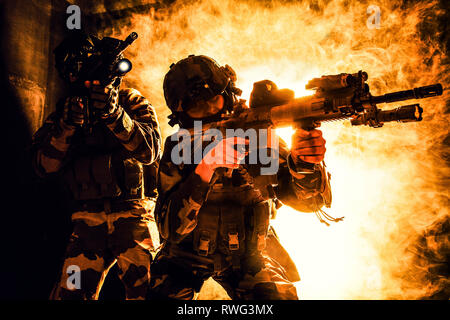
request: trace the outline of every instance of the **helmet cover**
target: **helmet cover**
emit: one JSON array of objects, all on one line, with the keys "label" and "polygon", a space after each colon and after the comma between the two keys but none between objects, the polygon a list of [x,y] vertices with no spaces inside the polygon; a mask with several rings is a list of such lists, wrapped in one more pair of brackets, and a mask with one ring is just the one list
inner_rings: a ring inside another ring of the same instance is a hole
[{"label": "helmet cover", "polygon": [[217,95],[222,94],[229,84],[230,79],[226,72],[212,59],[203,55],[198,56],[190,55],[189,57],[181,60],[175,64],[173,64],[164,79],[164,94],[167,105],[173,112],[186,110],[188,106],[194,102],[202,100],[206,101]]}]

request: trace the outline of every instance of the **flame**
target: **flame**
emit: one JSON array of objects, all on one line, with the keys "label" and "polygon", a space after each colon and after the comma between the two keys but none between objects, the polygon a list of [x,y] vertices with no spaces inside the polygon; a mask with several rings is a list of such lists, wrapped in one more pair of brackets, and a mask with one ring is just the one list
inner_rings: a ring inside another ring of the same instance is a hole
[{"label": "flame", "polygon": [[[323,75],[364,70],[369,74],[368,82],[374,95],[440,82],[448,88],[448,66],[444,65],[445,54],[440,50],[436,20],[443,12],[434,1],[406,5],[399,1],[382,0],[370,2],[331,0],[309,2],[213,0],[174,4],[143,14],[135,14],[129,26],[113,31],[113,35],[123,38],[132,31],[138,32],[139,38],[126,53],[135,66],[126,79],[126,83],[141,90],[156,107],[165,137],[175,130],[167,125],[166,117],[169,112],[163,99],[162,82],[170,64],[193,54],[207,55],[234,68],[238,75],[238,86],[244,90],[243,98],[248,99],[253,82],[265,79],[273,80],[279,87],[294,89],[297,96],[310,95],[303,87],[309,79]],[[284,206],[273,223],[284,245],[298,266],[302,279],[297,285],[300,299],[413,299],[425,296],[448,284],[448,280],[431,281],[427,278],[428,262],[419,263],[414,249],[420,236],[435,224],[448,218],[448,166],[443,156],[444,140],[448,134],[448,120],[444,112],[448,94],[446,90],[443,97],[419,101],[425,110],[423,122],[406,124],[387,124],[381,129],[354,127],[344,122],[324,124],[321,129],[327,142],[326,164],[332,175],[333,203],[328,212],[334,216],[345,216],[344,221],[327,227],[319,223],[313,214],[300,213]],[[379,29],[369,29],[366,24],[368,18],[367,7],[372,4],[380,7],[381,23]],[[292,131],[288,128],[278,131],[285,140],[289,140]],[[429,29],[422,38],[418,30]],[[438,245],[431,243],[429,247],[436,252]],[[448,251],[447,239],[442,247]],[[215,290],[208,297],[217,297]],[[382,106],[389,109],[398,105]]]}]

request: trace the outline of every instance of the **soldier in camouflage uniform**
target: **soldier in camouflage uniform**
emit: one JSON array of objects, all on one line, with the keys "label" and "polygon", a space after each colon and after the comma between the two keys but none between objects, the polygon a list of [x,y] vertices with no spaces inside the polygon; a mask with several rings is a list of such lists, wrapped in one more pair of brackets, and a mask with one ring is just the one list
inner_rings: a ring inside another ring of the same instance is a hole
[{"label": "soldier in camouflage uniform", "polygon": [[[112,265],[117,262],[120,278],[124,285],[127,299],[141,299],[145,297],[150,277],[151,251],[155,250],[149,231],[148,225],[154,214],[148,210],[151,200],[145,196],[144,187],[151,188],[146,182],[157,177],[145,176],[150,166],[160,160],[160,131],[155,111],[148,101],[135,89],[119,89],[122,77],[116,77],[111,84],[104,86],[96,80],[82,82],[84,87],[80,88],[78,77],[85,63],[89,62],[89,57],[98,53],[98,48],[105,39],[77,34],[65,39],[55,51],[56,65],[61,77],[70,83],[70,96],[57,104],[56,111],[51,114],[34,136],[33,147],[33,159],[35,171],[42,177],[57,174],[65,180],[73,199],[73,231],[68,244],[60,277],[51,294],[51,299],[97,299],[104,279]],[[91,106],[101,111],[97,118],[91,120],[91,127],[86,130],[87,120],[84,108],[87,100]],[[80,287],[70,277],[74,266],[80,270]],[[89,96],[84,100],[80,95],[87,92]],[[112,41],[117,39],[107,38]]]},{"label": "soldier in camouflage uniform", "polygon": [[[178,144],[178,139],[167,138],[159,168],[158,191],[159,195],[155,211],[155,218],[164,243],[151,266],[152,279],[148,299],[194,299],[209,276],[222,285],[232,299],[298,299],[297,293],[292,281],[299,280],[296,269],[288,255],[281,246],[269,223],[270,218],[274,216],[276,208],[283,203],[303,212],[318,212],[323,205],[330,206],[331,196],[329,177],[322,162],[325,151],[325,142],[319,130],[306,131],[299,129],[294,133],[291,151],[281,142],[279,149],[279,170],[274,175],[260,175],[260,164],[240,164],[247,155],[246,149],[224,153],[221,161],[214,158],[223,152],[224,144],[234,148],[236,143],[245,144],[247,140],[237,137],[224,139],[208,152],[198,164],[181,163],[177,165],[172,158],[172,152]],[[220,66],[209,57],[192,55],[172,65],[164,80],[164,92],[167,105],[172,111],[170,124],[177,124],[182,128],[192,128],[195,120],[201,120],[205,123],[219,120],[222,114],[232,112],[238,102],[236,96],[241,91],[234,86],[236,79],[234,71],[228,66]],[[314,171],[308,174],[301,168],[306,163],[314,163]]]}]

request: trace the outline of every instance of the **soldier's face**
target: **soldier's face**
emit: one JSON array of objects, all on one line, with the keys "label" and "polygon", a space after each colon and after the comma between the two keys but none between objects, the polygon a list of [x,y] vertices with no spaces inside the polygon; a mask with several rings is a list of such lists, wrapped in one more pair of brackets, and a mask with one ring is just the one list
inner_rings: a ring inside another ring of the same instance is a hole
[{"label": "soldier's face", "polygon": [[186,111],[189,117],[196,119],[206,118],[212,116],[216,114],[222,110],[224,106],[224,99],[222,95],[218,95],[207,101],[202,100],[197,102],[191,107]]}]

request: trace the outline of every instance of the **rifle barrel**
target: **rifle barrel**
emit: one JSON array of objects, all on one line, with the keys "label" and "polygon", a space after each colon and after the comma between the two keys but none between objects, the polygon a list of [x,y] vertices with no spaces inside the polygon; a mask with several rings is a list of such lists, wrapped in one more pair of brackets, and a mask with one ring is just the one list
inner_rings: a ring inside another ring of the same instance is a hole
[{"label": "rifle barrel", "polygon": [[409,90],[395,92],[386,94],[379,96],[375,96],[371,97],[370,101],[375,104],[382,103],[388,103],[407,100],[414,99],[419,99],[436,96],[442,95],[443,91],[442,85],[439,83],[437,84],[420,87]]},{"label": "rifle barrel", "polygon": [[131,32],[126,39],[122,41],[118,49],[118,51],[117,55],[118,55],[124,51],[137,39],[138,35],[136,32]]}]

